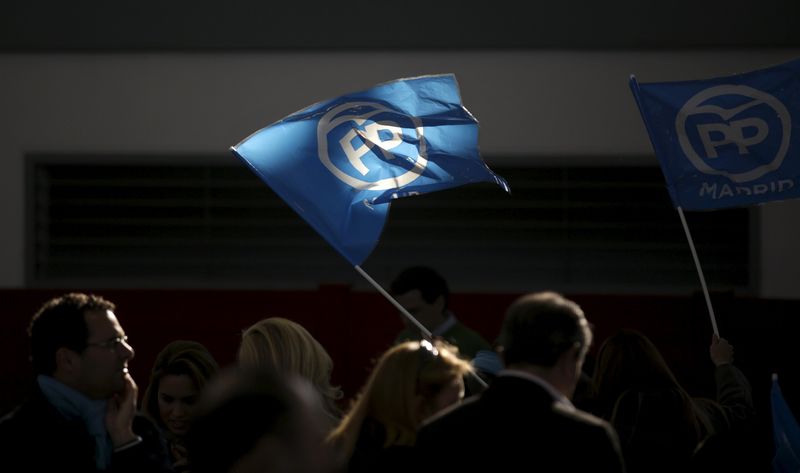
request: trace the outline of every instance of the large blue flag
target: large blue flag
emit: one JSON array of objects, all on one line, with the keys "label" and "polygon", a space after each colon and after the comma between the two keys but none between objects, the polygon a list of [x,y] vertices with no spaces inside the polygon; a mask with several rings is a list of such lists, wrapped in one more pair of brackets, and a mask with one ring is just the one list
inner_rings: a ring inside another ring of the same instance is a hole
[{"label": "large blue flag", "polygon": [[257,175],[297,212],[338,251],[354,265],[360,265],[375,247],[382,231],[392,199],[483,181],[496,183],[509,191],[506,181],[492,172],[481,159],[478,148],[478,122],[462,105],[455,75],[447,74],[396,80],[370,89],[315,104],[258,131],[231,149],[245,161]]},{"label": "large blue flag", "polygon": [[777,375],[773,375],[771,395],[771,404],[775,450],[775,455],[773,459],[773,472],[778,473],[795,473],[800,471],[800,429],[789,407],[784,400],[781,390],[778,384]]},{"label": "large blue flag", "polygon": [[711,209],[755,204],[800,197],[800,63],[800,58],[784,64],[743,74],[706,80],[653,83],[638,83],[632,75],[630,85],[644,121],[656,155],[660,163],[673,204],[687,210]]}]

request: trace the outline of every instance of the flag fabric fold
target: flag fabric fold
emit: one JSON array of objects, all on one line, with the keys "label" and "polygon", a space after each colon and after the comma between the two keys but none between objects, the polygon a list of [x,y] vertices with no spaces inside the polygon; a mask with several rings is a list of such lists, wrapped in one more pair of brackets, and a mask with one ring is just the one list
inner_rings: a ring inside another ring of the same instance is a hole
[{"label": "flag fabric fold", "polygon": [[773,459],[773,473],[795,473],[800,471],[800,427],[785,401],[778,383],[777,375],[773,375],[771,395],[771,405],[775,451],[775,455]]},{"label": "flag fabric fold", "polygon": [[687,210],[699,210],[752,205],[766,202],[800,197],[800,58],[777,66],[732,76],[703,80],[651,83],[640,83],[631,75],[630,86],[665,178],[673,205]]},{"label": "flag fabric fold", "polygon": [[231,149],[270,187],[353,265],[360,265],[375,247],[381,234],[393,199],[441,190],[475,182],[493,182],[510,191],[505,180],[491,171],[481,159],[478,148],[478,122],[462,104],[455,75],[445,74],[396,80],[362,91],[314,104],[254,133]]}]

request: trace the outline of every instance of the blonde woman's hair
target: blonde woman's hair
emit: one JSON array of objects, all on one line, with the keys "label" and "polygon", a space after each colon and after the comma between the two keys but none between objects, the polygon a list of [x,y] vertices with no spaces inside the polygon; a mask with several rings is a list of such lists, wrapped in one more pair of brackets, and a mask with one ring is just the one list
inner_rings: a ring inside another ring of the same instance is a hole
[{"label": "blonde woman's hair", "polygon": [[391,445],[413,445],[416,440],[416,431],[424,419],[419,410],[418,398],[422,398],[423,408],[430,416],[434,397],[445,388],[473,370],[470,364],[457,356],[457,349],[445,342],[409,341],[395,346],[384,352],[377,362],[366,383],[337,428],[328,436],[328,443],[334,446],[343,459],[349,459],[354,451],[362,426],[368,417],[382,426],[385,432],[384,448]]},{"label": "blonde woman's hair", "polygon": [[243,333],[237,357],[239,364],[248,368],[263,368],[300,375],[310,381],[320,394],[326,410],[337,421],[341,414],[336,402],[343,394],[340,387],[331,385],[331,375],[333,368],[333,361],[322,345],[302,326],[288,319],[277,317],[264,319],[247,328]]}]

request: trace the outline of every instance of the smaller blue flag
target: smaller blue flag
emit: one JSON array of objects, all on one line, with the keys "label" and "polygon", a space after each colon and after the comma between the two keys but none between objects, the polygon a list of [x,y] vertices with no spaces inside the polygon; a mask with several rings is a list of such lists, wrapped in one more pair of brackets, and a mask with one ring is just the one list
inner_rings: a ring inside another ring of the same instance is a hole
[{"label": "smaller blue flag", "polygon": [[455,75],[447,74],[396,80],[362,91],[312,105],[254,133],[231,150],[338,251],[355,266],[361,264],[376,246],[386,220],[391,200],[483,181],[496,183],[509,192],[506,181],[492,172],[481,159],[478,148],[478,123],[462,104]]},{"label": "smaller blue flag", "polygon": [[630,85],[664,175],[673,205],[688,210],[711,209],[749,205],[800,197],[800,59],[776,66],[739,75],[703,80],[639,84],[632,75]]},{"label": "smaller blue flag", "polygon": [[775,450],[775,455],[773,459],[773,472],[778,473],[795,473],[800,471],[800,428],[784,398],[778,383],[777,375],[773,374],[771,397],[771,404]]}]

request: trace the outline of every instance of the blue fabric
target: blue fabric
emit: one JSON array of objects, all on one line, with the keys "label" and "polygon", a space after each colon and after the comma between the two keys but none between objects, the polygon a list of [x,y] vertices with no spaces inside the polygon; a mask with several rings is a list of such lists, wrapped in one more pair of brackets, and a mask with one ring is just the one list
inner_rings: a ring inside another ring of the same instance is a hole
[{"label": "blue fabric", "polygon": [[84,423],[90,436],[94,438],[96,446],[95,453],[96,465],[99,470],[105,470],[110,464],[113,446],[105,425],[105,417],[107,400],[94,400],[90,399],[78,391],[48,376],[38,375],[37,382],[48,401],[68,420],[79,420]]},{"label": "blue fabric", "polygon": [[800,471],[800,429],[789,407],[785,401],[778,383],[777,376],[773,375],[771,398],[771,404],[775,450],[775,455],[773,461],[773,472],[778,473],[795,473]]},{"label": "blue fabric", "polygon": [[448,74],[396,80],[376,87],[312,105],[254,133],[232,149],[252,170],[352,264],[360,265],[376,246],[387,217],[391,200],[398,198],[479,182],[493,182],[510,192],[506,181],[492,172],[481,159],[478,148],[478,122],[462,105],[455,76]]},{"label": "blue fabric", "polygon": [[673,205],[688,210],[695,210],[754,205],[759,203],[800,197],[800,88],[800,58],[780,65],[742,74],[705,80],[653,83],[640,83],[632,76],[629,82],[665,178]]},{"label": "blue fabric", "polygon": [[492,350],[479,350],[471,362],[476,370],[493,375],[497,375],[505,367],[502,358],[497,353]]}]

